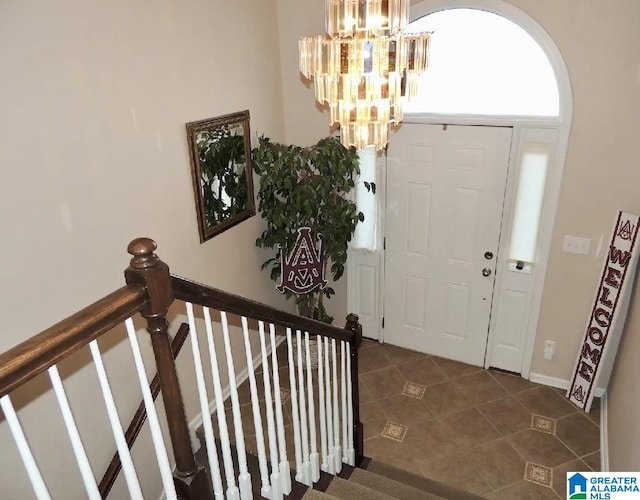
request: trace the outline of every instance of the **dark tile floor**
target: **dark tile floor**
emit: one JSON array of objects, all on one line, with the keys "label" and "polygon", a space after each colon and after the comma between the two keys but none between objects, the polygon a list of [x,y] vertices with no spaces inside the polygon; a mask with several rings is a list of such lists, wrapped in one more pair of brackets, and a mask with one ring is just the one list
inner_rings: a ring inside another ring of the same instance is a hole
[{"label": "dark tile floor", "polygon": [[[585,414],[566,401],[562,391],[532,383],[520,377],[494,370],[488,370],[371,341],[364,341],[359,354],[361,413],[365,436],[365,455],[399,468],[493,499],[526,499],[537,500],[565,498],[566,471],[600,470],[599,401],[594,402],[592,412]],[[280,380],[288,455],[293,465],[293,431],[286,343],[278,349]],[[239,387],[239,400],[247,450],[254,453],[257,448],[248,385],[247,381]],[[234,436],[229,398],[225,403],[232,441]],[[259,399],[265,400],[260,367],[257,371]],[[314,378],[315,414],[319,405],[316,383]],[[266,413],[262,404],[262,421],[266,422]],[[215,430],[218,436],[217,421],[213,417]]]},{"label": "dark tile floor", "polygon": [[584,414],[564,399],[562,391],[535,384],[516,376],[493,370],[488,370],[365,340],[360,353],[361,416],[365,429],[365,454],[380,461],[492,499],[550,499],[565,498],[566,470],[600,470],[599,402],[594,403],[591,413]]}]

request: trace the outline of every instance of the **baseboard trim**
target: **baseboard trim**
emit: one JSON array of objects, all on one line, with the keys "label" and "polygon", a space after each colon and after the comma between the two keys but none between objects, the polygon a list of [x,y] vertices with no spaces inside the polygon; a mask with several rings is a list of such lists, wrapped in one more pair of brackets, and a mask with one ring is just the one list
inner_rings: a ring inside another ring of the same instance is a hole
[{"label": "baseboard trim", "polygon": [[[548,386],[568,390],[571,384],[569,380],[553,377],[531,372],[529,378],[531,382],[537,383]],[[597,388],[593,396],[602,398],[606,391],[602,388]]]},{"label": "baseboard trim", "polygon": [[609,472],[609,461],[608,438],[608,397],[606,391],[602,397],[601,401],[600,416],[600,444],[601,466],[601,472]]},{"label": "baseboard trim", "polygon": [[[601,472],[609,472],[608,428],[608,402],[606,389],[601,388],[597,388],[594,394],[595,397],[601,398],[600,415],[600,445],[601,467]],[[557,388],[568,389],[571,384],[569,380],[551,377],[535,373],[530,373],[529,381]]]}]

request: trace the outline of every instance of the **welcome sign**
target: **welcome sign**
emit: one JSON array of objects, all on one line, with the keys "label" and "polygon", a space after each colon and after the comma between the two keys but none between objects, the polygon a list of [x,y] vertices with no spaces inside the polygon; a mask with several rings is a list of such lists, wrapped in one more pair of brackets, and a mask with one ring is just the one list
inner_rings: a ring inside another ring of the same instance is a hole
[{"label": "welcome sign", "polygon": [[585,334],[579,352],[570,387],[566,395],[568,399],[582,409],[589,412],[597,383],[602,380],[606,386],[608,374],[603,368],[603,360],[611,364],[615,355],[626,317],[638,256],[638,248],[636,244],[640,217],[622,212],[618,212],[615,228],[607,251],[607,255],[592,309],[589,316]]}]

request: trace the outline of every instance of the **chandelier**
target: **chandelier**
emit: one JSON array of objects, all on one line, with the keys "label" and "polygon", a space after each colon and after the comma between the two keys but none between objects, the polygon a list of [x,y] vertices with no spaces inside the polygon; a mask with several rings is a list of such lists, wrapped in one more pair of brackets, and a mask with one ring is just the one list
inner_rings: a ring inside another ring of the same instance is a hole
[{"label": "chandelier", "polygon": [[372,144],[379,150],[387,144],[390,125],[403,121],[402,101],[416,96],[419,76],[426,70],[430,33],[403,34],[408,18],[409,0],[326,0],[325,18],[327,35],[304,37],[299,41],[300,71],[306,78],[314,80],[315,97],[318,102],[329,106],[331,124],[339,123],[341,131],[341,141],[344,146],[361,149]]}]

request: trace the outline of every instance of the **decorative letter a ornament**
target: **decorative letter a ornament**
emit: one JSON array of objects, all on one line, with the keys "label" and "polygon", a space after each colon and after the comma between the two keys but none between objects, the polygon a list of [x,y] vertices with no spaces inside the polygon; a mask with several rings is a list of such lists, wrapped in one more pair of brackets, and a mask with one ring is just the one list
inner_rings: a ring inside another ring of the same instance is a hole
[{"label": "decorative letter a ornament", "polygon": [[317,245],[313,240],[310,227],[302,227],[298,230],[298,236],[295,244],[289,255],[285,257],[284,253],[281,248],[281,283],[275,287],[281,294],[288,290],[299,295],[310,293],[318,288],[324,289],[328,283],[324,278],[324,256],[322,237],[318,234]]}]

